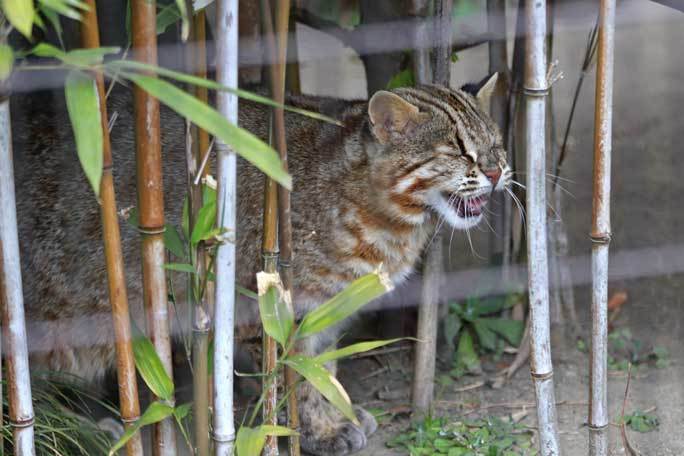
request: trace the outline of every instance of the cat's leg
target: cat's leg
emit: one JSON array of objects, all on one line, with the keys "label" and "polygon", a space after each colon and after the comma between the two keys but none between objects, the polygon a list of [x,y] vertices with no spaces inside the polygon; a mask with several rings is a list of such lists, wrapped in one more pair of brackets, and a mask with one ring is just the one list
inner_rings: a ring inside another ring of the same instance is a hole
[{"label": "cat's leg", "polygon": [[[365,447],[367,443],[367,437],[377,429],[377,422],[371,414],[360,407],[353,408],[361,426],[356,425],[347,419],[310,384],[306,382],[299,386],[297,393],[300,419],[301,445],[307,453],[323,456],[338,456],[350,454]],[[300,349],[306,356],[314,356],[329,348],[334,344],[337,337],[337,331],[329,331],[307,339]],[[335,375],[336,371],[336,363],[330,363],[325,366]]]}]

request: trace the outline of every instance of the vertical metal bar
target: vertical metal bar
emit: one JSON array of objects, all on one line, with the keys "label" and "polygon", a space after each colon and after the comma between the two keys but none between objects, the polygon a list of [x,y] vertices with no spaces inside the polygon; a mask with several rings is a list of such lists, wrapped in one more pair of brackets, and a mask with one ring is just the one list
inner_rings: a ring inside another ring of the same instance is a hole
[{"label": "vertical metal bar", "polygon": [[[216,256],[216,292],[214,325],[214,405],[213,436],[216,456],[232,456],[235,433],[233,409],[233,352],[235,301],[235,242],[224,242],[218,248]],[[216,48],[217,82],[223,85],[237,88],[238,82],[238,0],[219,0],[217,4],[216,25]],[[218,187],[217,204],[217,225],[229,233],[236,233],[237,192],[236,155],[225,143],[218,140],[216,145],[217,155]],[[238,97],[221,90],[216,96],[218,109],[233,125],[238,123]]]},{"label": "vertical metal bar", "polygon": [[608,325],[607,310],[608,262],[610,235],[610,176],[612,137],[612,99],[614,64],[614,44],[615,0],[601,0],[599,14],[597,74],[596,84],[594,150],[592,228],[591,236],[592,242],[592,335],[590,376],[591,388],[589,407],[590,456],[606,456],[608,448],[608,428],[609,421],[607,401],[607,339]]},{"label": "vertical metal bar", "polygon": [[526,111],[527,119],[525,133],[527,149],[527,210],[528,216],[527,231],[528,271],[530,310],[531,314],[530,338],[531,348],[531,373],[535,388],[541,452],[543,456],[558,455],[560,450],[558,445],[557,424],[550,341],[549,298],[546,215],[546,173],[545,144],[546,96],[548,92],[546,44],[546,2],[538,0],[526,0],[527,27],[524,90],[526,97]]},{"label": "vertical metal bar", "polygon": [[[166,278],[163,266],[166,260],[163,240],[164,224],[164,213],[160,131],[159,102],[139,87],[134,88],[134,98],[136,129],[136,160],[139,218],[139,230],[142,236],[143,292],[148,333],[169,376],[173,378],[171,345],[169,329]],[[132,9],[133,50],[136,60],[150,64],[157,65],[156,14],[156,0],[134,0],[131,5]],[[175,425],[172,418],[168,418],[154,426],[154,436],[153,453],[157,455],[176,455]]]},{"label": "vertical metal bar", "polygon": [[[104,249],[107,271],[109,299],[111,304],[116,348],[118,385],[121,416],[125,426],[129,427],[139,418],[140,412],[136,371],[133,353],[129,311],[125,275],[113,178],[113,162],[109,134],[107,108],[105,100],[104,80],[101,72],[96,72],[96,81],[99,99],[103,134],[103,172],[100,187],[101,209]],[[100,41],[95,0],[87,0],[88,10],[83,13],[81,39],[84,48],[100,48]],[[126,444],[126,455],[131,456],[143,455],[141,433],[136,433]]]},{"label": "vertical metal bar", "polygon": [[0,253],[2,261],[0,275],[0,299],[3,304],[3,325],[9,406],[9,421],[13,430],[14,450],[16,456],[35,456],[34,441],[34,414],[32,400],[24,308],[16,209],[9,98],[3,98],[0,102]]}]

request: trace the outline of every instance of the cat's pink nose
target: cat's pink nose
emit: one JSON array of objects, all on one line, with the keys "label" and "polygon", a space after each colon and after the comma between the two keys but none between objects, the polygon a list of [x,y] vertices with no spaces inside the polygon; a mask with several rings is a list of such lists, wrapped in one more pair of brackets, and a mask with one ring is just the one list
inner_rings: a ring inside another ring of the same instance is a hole
[{"label": "cat's pink nose", "polygon": [[484,171],[485,176],[491,181],[493,187],[497,187],[496,186],[501,176],[501,169],[499,168],[494,168],[496,169],[492,169]]}]

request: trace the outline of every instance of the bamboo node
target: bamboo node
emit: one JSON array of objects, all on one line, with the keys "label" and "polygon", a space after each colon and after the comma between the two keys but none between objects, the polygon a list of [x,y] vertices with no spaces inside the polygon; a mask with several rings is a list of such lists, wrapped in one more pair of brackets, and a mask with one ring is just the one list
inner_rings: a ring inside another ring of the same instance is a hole
[{"label": "bamboo node", "polygon": [[163,234],[166,230],[165,226],[159,227],[145,227],[139,226],[138,225],[137,230],[140,234],[149,235]]},{"label": "bamboo node", "polygon": [[590,238],[592,242],[592,243],[601,244],[609,244],[611,240],[611,233],[609,232],[605,232],[603,233],[594,233],[590,234]]},{"label": "bamboo node", "polygon": [[522,92],[524,95],[532,97],[546,97],[549,93],[549,86],[542,88],[531,88],[523,87]]},{"label": "bamboo node", "polygon": [[10,422],[10,426],[14,428],[18,428],[18,429],[30,427],[34,425],[34,420],[35,416],[31,415],[30,417],[24,419],[12,420]]},{"label": "bamboo node", "polygon": [[601,432],[606,429],[609,425],[608,423],[601,425],[597,425],[589,423],[588,422],[587,426],[590,432]]},{"label": "bamboo node", "polygon": [[121,417],[121,421],[125,424],[132,424],[138,421],[140,417],[139,414],[138,416],[127,418]]},{"label": "bamboo node", "polygon": [[212,440],[219,443],[231,443],[235,441],[235,433],[224,434],[222,435],[212,432],[211,435]]},{"label": "bamboo node", "polygon": [[292,262],[289,260],[281,260],[283,259],[279,260],[279,265],[281,268],[288,269],[292,267]]},{"label": "bamboo node", "polygon": [[553,376],[553,371],[551,371],[547,373],[539,373],[531,372],[531,375],[533,379],[540,380],[547,380],[552,378]]}]

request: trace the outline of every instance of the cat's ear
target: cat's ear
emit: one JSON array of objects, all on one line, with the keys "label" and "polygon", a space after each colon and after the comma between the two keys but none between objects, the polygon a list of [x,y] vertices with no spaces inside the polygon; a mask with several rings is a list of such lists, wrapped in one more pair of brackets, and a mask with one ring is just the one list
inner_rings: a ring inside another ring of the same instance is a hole
[{"label": "cat's ear", "polygon": [[393,93],[386,91],[378,91],[371,98],[369,102],[368,112],[372,126],[373,133],[381,144],[385,144],[389,142],[394,138],[398,138],[410,135],[413,130],[427,119],[427,114],[419,112],[419,108]]},{"label": "cat's ear", "polygon": [[461,87],[462,90],[475,96],[479,106],[483,111],[488,112],[490,111],[490,102],[498,80],[498,73],[494,73],[491,75],[486,77],[477,84],[467,84]]}]

